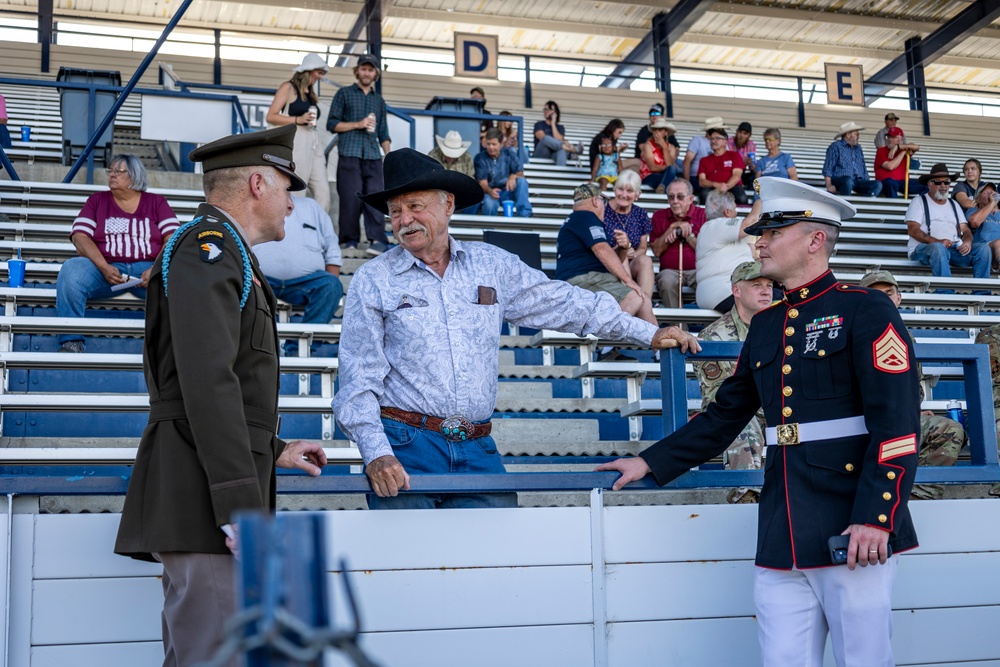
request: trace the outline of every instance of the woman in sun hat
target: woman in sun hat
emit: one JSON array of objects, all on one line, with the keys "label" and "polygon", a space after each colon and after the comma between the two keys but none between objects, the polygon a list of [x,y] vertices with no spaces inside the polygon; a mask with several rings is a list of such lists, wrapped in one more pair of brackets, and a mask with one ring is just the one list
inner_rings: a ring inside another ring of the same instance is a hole
[{"label": "woman in sun hat", "polygon": [[[327,179],[323,138],[317,128],[319,115],[318,102],[315,86],[329,69],[326,60],[314,53],[309,53],[303,58],[302,63],[294,68],[292,78],[280,85],[267,112],[266,120],[271,126],[297,125],[294,143],[294,155],[295,173],[308,183],[311,194],[324,211],[329,209],[330,200],[329,183]],[[304,190],[300,195],[305,196]]]}]

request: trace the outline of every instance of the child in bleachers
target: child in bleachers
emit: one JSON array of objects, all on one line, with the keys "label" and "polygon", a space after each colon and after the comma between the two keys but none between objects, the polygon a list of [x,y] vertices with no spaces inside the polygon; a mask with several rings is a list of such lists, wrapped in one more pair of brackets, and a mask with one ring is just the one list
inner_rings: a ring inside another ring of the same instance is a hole
[{"label": "child in bleachers", "polygon": [[609,189],[615,182],[622,168],[620,155],[617,151],[612,138],[607,136],[602,136],[599,147],[600,151],[592,166],[591,180],[599,184],[602,190]]}]

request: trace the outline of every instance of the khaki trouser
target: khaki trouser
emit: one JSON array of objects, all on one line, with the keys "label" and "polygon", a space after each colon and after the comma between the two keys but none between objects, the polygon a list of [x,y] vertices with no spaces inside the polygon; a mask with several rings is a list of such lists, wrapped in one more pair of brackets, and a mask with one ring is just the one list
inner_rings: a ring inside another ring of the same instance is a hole
[{"label": "khaki trouser", "polygon": [[[681,305],[678,300],[679,296],[679,290],[678,286],[679,278],[679,271],[672,269],[661,269],[658,273],[656,279],[656,283],[659,296],[665,307],[670,308],[679,308]],[[690,287],[696,287],[696,273],[694,269],[683,271],[683,285]]]}]

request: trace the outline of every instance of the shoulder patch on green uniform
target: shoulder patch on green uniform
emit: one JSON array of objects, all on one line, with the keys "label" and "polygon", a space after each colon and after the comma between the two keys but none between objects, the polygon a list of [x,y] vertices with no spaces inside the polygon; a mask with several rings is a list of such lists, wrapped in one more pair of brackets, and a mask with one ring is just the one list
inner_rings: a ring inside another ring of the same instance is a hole
[{"label": "shoulder patch on green uniform", "polygon": [[200,257],[203,262],[212,263],[218,262],[223,256],[223,250],[224,236],[220,232],[212,230],[208,230],[199,233],[197,237],[199,244]]}]

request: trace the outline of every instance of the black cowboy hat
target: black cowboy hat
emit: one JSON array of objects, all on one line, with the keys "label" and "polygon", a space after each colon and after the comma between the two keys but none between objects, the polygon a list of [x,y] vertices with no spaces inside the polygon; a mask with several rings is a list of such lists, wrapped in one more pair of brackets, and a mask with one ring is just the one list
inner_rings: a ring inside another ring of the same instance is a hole
[{"label": "black cowboy hat", "polygon": [[953,181],[957,180],[961,174],[957,173],[949,173],[946,163],[935,163],[931,169],[930,173],[919,176],[918,180],[921,185],[926,185],[929,180],[936,178],[947,178]]},{"label": "black cowboy hat", "polygon": [[482,202],[484,193],[479,184],[472,178],[461,173],[447,170],[436,160],[410,148],[403,148],[387,154],[383,162],[384,190],[364,195],[356,193],[357,197],[366,204],[385,214],[389,214],[387,204],[389,199],[410,192],[429,190],[442,190],[453,194],[455,198],[455,210],[461,210]]}]

